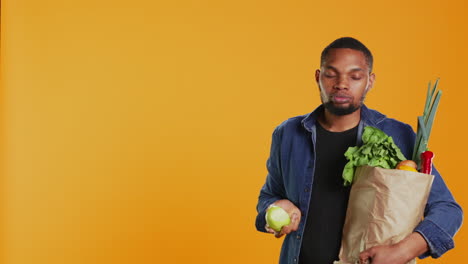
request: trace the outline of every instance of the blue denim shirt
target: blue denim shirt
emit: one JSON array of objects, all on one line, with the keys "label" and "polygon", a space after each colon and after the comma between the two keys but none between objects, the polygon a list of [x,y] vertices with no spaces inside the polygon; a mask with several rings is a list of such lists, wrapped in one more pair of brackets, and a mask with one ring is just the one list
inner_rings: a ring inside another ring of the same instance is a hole
[{"label": "blue denim shirt", "polygon": [[[265,233],[265,211],[269,205],[280,199],[288,199],[301,210],[302,216],[298,230],[286,236],[283,242],[279,263],[284,264],[293,264],[298,263],[302,240],[309,207],[315,167],[316,119],[323,109],[322,105],[310,114],[291,118],[279,125],[273,132],[270,156],[267,162],[268,175],[260,193],[257,206],[256,229]],[[424,213],[424,218],[414,230],[422,235],[428,243],[429,251],[419,257],[423,258],[429,256],[436,258],[454,247],[453,237],[461,226],[463,215],[461,207],[456,203],[452,195],[437,170],[433,167],[434,180]],[[362,145],[361,138],[364,126],[370,126],[377,127],[393,138],[394,142],[399,146],[405,157],[411,158],[415,139],[415,133],[409,125],[387,117],[380,113],[362,106],[361,113],[361,118],[358,129],[357,145]]]}]

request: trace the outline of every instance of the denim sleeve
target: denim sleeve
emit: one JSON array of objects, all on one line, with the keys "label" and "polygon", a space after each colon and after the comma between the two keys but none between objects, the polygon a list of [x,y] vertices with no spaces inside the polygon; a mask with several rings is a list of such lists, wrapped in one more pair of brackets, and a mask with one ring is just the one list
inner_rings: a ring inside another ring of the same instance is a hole
[{"label": "denim sleeve", "polygon": [[280,160],[281,132],[280,127],[277,127],[274,131],[272,137],[272,141],[271,146],[270,155],[267,161],[267,168],[268,172],[265,183],[261,189],[260,194],[258,198],[257,210],[256,225],[257,230],[263,232],[267,232],[265,228],[266,223],[265,216],[266,210],[268,206],[278,200],[283,199],[285,191],[281,172]]},{"label": "denim sleeve", "polygon": [[447,251],[454,247],[453,237],[459,229],[462,223],[463,217],[463,213],[461,207],[456,202],[437,170],[433,167],[433,175],[435,176],[427,203],[425,208],[423,221],[416,227],[414,231],[420,233],[428,243],[429,251],[418,257],[423,258],[430,256],[434,258],[438,258]]}]

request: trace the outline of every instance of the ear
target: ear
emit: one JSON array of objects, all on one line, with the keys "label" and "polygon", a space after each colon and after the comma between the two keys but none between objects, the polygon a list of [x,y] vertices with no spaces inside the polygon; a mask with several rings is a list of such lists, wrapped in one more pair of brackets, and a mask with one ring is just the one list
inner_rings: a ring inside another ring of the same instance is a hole
[{"label": "ear", "polygon": [[370,91],[371,87],[372,89],[375,81],[375,77],[376,79],[375,73],[371,73],[369,77],[369,83],[366,89],[367,92],[369,89]]},{"label": "ear", "polygon": [[315,77],[317,84],[319,82],[320,72],[320,71],[318,68],[315,73]]}]

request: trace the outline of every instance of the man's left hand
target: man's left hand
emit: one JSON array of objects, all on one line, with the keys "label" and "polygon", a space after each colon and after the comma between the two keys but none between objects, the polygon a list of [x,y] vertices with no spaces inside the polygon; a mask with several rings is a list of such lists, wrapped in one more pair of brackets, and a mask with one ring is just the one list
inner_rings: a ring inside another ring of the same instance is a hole
[{"label": "man's left hand", "polygon": [[[397,243],[396,245],[378,246],[373,247],[360,253],[360,263],[383,264],[406,264],[409,260],[403,251],[399,249]],[[368,261],[371,260],[371,262]]]},{"label": "man's left hand", "polygon": [[428,247],[427,243],[420,233],[414,232],[398,243],[391,245],[375,246],[364,251],[360,253],[360,263],[369,263],[370,259],[372,264],[404,264],[427,251]]}]

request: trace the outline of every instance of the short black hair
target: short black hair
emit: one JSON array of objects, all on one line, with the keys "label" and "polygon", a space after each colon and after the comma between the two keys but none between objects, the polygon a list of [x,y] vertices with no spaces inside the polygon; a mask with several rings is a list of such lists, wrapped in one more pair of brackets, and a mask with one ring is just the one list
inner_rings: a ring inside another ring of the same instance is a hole
[{"label": "short black hair", "polygon": [[373,57],[369,49],[362,43],[358,40],[354,38],[350,37],[343,37],[338,39],[337,39],[331,43],[322,51],[321,56],[321,61],[320,65],[322,66],[324,64],[330,50],[330,49],[341,48],[347,48],[360,51],[363,52],[369,67],[369,71],[372,72],[373,64]]}]

